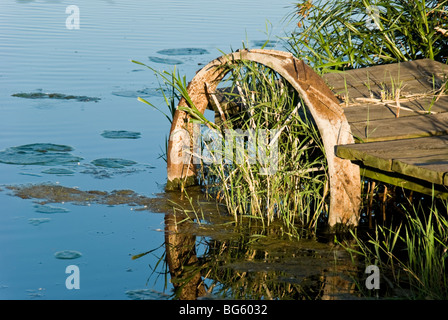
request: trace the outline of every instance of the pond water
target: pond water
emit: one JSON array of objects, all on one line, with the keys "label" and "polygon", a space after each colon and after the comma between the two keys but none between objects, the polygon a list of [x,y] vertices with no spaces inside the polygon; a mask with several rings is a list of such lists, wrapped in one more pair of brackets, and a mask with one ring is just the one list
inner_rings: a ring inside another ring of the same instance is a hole
[{"label": "pond water", "polygon": [[[174,269],[180,262],[179,257],[186,253],[199,276],[191,281],[199,291],[183,293],[191,298],[204,294],[237,298],[320,298],[331,295],[336,280],[323,272],[344,259],[342,253],[335,254],[327,245],[313,242],[297,243],[270,239],[266,234],[235,231],[222,221],[204,225],[174,224],[173,209],[168,200],[179,198],[178,194],[163,194],[167,164],[159,157],[170,124],[162,114],[137,101],[139,95],[162,107],[164,102],[154,73],[130,62],[131,58],[162,70],[172,70],[175,66],[189,80],[200,67],[221,54],[242,47],[242,40],[250,47],[259,47],[265,43],[267,19],[272,23],[269,48],[283,49],[276,37],[284,35],[284,17],[292,10],[290,1],[231,1],[220,2],[201,0],[186,3],[179,0],[154,1],[140,0],[67,1],[49,0],[1,0],[0,10],[0,299],[172,299],[174,290],[186,275],[178,270],[170,274],[165,260]],[[79,9],[79,29],[67,29],[66,20],[72,14],[65,9],[74,3]],[[66,281],[73,274],[65,268],[75,264],[79,271],[79,289],[68,289]],[[171,253],[164,244],[185,244]],[[310,295],[304,288],[323,288],[327,288]],[[172,237],[175,228],[183,232]],[[346,270],[345,262],[338,267]]]}]

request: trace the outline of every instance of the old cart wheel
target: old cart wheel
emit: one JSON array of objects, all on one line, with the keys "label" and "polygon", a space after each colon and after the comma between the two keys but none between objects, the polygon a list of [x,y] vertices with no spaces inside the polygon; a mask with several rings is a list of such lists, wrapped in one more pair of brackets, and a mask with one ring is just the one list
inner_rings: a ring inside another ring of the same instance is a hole
[{"label": "old cart wheel", "polygon": [[[187,90],[192,103],[203,114],[209,104],[207,92],[214,92],[229,69],[218,67],[241,60],[252,61],[266,66],[278,73],[296,90],[307,106],[321,135],[327,161],[330,184],[330,197],[329,224],[331,228],[339,224],[357,226],[359,218],[361,184],[359,167],[346,160],[341,159],[335,156],[335,146],[342,144],[353,144],[354,140],[349,125],[342,109],[333,93],[319,76],[308,66],[302,61],[297,59],[291,54],[279,51],[258,49],[258,50],[243,50],[220,57],[212,61],[199,71],[188,85]],[[194,183],[196,174],[195,167],[191,161],[179,161],[182,157],[183,139],[182,135],[176,134],[186,128],[192,133],[192,126],[189,122],[189,114],[178,109],[175,113],[171,127],[167,158],[167,169],[168,181],[167,188],[176,188],[181,185],[186,186]],[[188,107],[187,100],[183,97],[177,106]]]}]

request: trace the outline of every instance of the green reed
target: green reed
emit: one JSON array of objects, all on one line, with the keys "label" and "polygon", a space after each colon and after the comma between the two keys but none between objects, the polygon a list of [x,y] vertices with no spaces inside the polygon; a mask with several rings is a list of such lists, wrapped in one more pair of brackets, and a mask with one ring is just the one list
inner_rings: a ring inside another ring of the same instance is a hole
[{"label": "green reed", "polygon": [[[261,129],[267,129],[271,134],[269,144],[276,140],[278,158],[276,159],[275,171],[270,174],[263,174],[265,166],[255,152],[248,150],[234,156],[241,157],[230,164],[219,161],[208,167],[203,176],[204,185],[210,194],[226,203],[228,211],[237,219],[242,216],[250,216],[261,220],[268,225],[276,219],[281,219],[286,227],[285,232],[297,235],[297,224],[312,230],[317,228],[321,213],[326,210],[325,198],[328,178],[326,172],[326,162],[319,133],[313,123],[304,103],[292,87],[288,84],[276,73],[268,68],[252,62],[241,62],[226,66],[229,70],[228,76],[222,84],[229,89],[223,91],[224,106],[238,106],[238,112],[224,114],[225,121],[221,122],[221,127],[246,131]],[[258,151],[266,146],[258,145]]]},{"label": "green reed", "polygon": [[[324,221],[327,208],[326,198],[328,189],[328,178],[326,168],[326,161],[320,136],[304,103],[293,88],[274,71],[257,63],[243,62],[225,64],[227,74],[216,94],[220,98],[209,103],[220,105],[214,107],[217,118],[215,124],[199,113],[188,96],[186,80],[177,74],[165,72],[156,72],[166,86],[171,87],[176,97],[185,97],[189,106],[181,109],[190,115],[192,120],[204,128],[212,128],[222,139],[233,139],[234,145],[242,142],[243,148],[235,149],[231,161],[224,161],[225,155],[229,150],[212,144],[203,144],[200,154],[194,154],[201,160],[198,165],[200,182],[209,196],[226,205],[228,211],[238,223],[242,217],[248,216],[260,220],[264,225],[269,225],[276,219],[283,220],[285,233],[297,236],[300,232],[298,226],[313,230],[317,229],[319,222]],[[234,132],[251,132],[254,136],[245,138],[229,137],[227,129]],[[255,149],[249,150],[249,139],[263,143]],[[172,98],[168,97],[164,100],[173,115]],[[258,136],[258,128],[266,131],[266,141]],[[271,145],[277,146],[277,157],[270,159],[274,149]],[[266,162],[260,161],[260,151],[265,152]],[[265,169],[274,166],[275,170],[267,175]],[[161,108],[139,99],[159,110]],[[207,162],[204,154],[211,160]]]},{"label": "green reed", "polygon": [[382,274],[383,291],[389,291],[388,296],[415,299],[448,299],[448,272],[446,261],[448,254],[448,203],[444,201],[439,201],[432,199],[429,206],[420,201],[409,202],[407,206],[401,205],[404,218],[399,224],[392,224],[388,227],[379,225],[375,226],[373,234],[369,235],[366,239],[359,233],[352,232],[356,243],[356,246],[346,246],[346,249],[358,256],[364,258],[366,265],[375,264],[379,266]]},{"label": "green reed", "polygon": [[287,39],[289,50],[294,53],[297,57],[305,60],[317,70],[324,73],[329,71],[363,67],[373,65],[428,58],[439,61],[446,62],[447,57],[448,39],[446,33],[448,22],[447,1],[403,0],[382,1],[378,0],[327,1],[319,0],[302,0],[297,3],[295,10],[288,15],[289,19],[297,23],[297,28]]}]

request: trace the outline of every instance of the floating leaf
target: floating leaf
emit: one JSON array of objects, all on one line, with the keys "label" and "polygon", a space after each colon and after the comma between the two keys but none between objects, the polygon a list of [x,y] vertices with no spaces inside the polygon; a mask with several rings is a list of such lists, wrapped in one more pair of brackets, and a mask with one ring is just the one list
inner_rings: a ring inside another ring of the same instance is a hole
[{"label": "floating leaf", "polygon": [[2,163],[24,165],[55,165],[81,161],[82,158],[74,156],[68,152],[73,150],[73,148],[69,146],[47,143],[37,143],[35,144],[30,144],[8,148],[0,152],[0,162]]},{"label": "floating leaf", "polygon": [[104,137],[104,138],[113,139],[139,139],[141,135],[141,133],[139,132],[135,132],[122,130],[112,131],[106,130],[100,135]]},{"label": "floating leaf", "polygon": [[127,166],[131,166],[137,163],[135,161],[118,158],[99,158],[101,159],[92,160],[94,161],[90,162],[96,166],[99,166],[109,168],[123,168]]},{"label": "floating leaf", "polygon": [[57,259],[76,259],[81,257],[82,255],[80,252],[71,250],[62,250],[64,251],[59,251],[54,254]]},{"label": "floating leaf", "polygon": [[172,65],[183,64],[183,62],[179,60],[175,59],[166,58],[162,58],[153,56],[148,56],[149,60],[155,63],[164,64]]},{"label": "floating leaf", "polygon": [[91,102],[89,101],[97,102],[102,99],[95,97],[68,95],[57,93],[30,92],[32,93],[18,93],[12,94],[12,96],[21,98],[32,99],[49,99],[70,100],[75,100],[81,102]]}]

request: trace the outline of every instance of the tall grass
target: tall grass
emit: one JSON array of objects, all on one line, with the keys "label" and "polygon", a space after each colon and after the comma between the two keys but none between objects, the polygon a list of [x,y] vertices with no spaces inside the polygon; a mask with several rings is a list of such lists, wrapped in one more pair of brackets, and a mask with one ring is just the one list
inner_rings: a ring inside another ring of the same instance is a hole
[{"label": "tall grass", "polygon": [[[293,89],[277,73],[266,67],[250,61],[226,66],[231,69],[223,85],[230,89],[223,93],[227,106],[238,106],[239,112],[232,114],[225,114],[226,120],[221,123],[221,127],[246,131],[257,129],[267,129],[270,133],[270,141],[266,141],[266,145],[257,145],[258,151],[268,145],[278,147],[278,158],[265,163],[250,150],[236,156],[241,158],[229,164],[217,161],[208,168],[203,180],[208,192],[225,202],[229,211],[237,220],[239,216],[249,216],[258,218],[268,224],[278,217],[283,221],[289,232],[297,232],[295,226],[302,225],[312,230],[317,228],[321,215],[326,209],[325,197],[327,193],[328,179],[326,172],[326,161],[319,133],[313,123],[304,103]],[[268,174],[262,173],[266,166],[275,164],[275,170]]]},{"label": "tall grass", "polygon": [[[327,1],[317,0],[301,0],[289,17],[298,24],[296,29],[287,39],[289,50],[299,58],[303,59],[317,71],[321,73],[427,58],[447,63],[448,53],[448,1],[402,0],[382,1],[376,0]],[[393,214],[382,222],[389,221],[390,225],[374,225],[374,233],[367,236],[360,231],[353,233],[356,249],[347,245],[347,249],[365,258],[367,264],[377,264],[382,270],[383,287],[393,288],[395,294],[400,291],[410,298],[448,299],[448,271],[445,262],[448,255],[448,204],[432,199],[425,205],[415,197],[413,201],[394,208]],[[396,221],[401,212],[402,220]]]},{"label": "tall grass", "polygon": [[[241,61],[223,66],[228,69],[228,74],[221,84],[221,90],[214,95],[221,97],[209,102],[215,105],[217,120],[214,124],[200,114],[189,98],[185,81],[178,75],[165,72],[161,73],[153,70],[176,97],[184,96],[189,102],[189,107],[182,108],[201,128],[202,141],[213,140],[201,144],[200,152],[192,154],[199,160],[198,167],[200,182],[209,196],[225,204],[229,213],[239,222],[242,217],[250,217],[261,220],[262,224],[269,225],[277,218],[284,222],[284,232],[296,236],[300,233],[298,226],[305,227],[310,230],[316,230],[320,222],[324,222],[326,218],[328,185],[327,166],[320,136],[304,103],[293,88],[274,71],[257,63]],[[165,102],[172,115],[173,105],[171,97],[166,97]],[[233,146],[230,150],[228,145],[219,143],[233,141]],[[233,156],[230,160],[224,156],[230,151]],[[161,110],[142,98],[141,101]],[[255,146],[248,141],[258,141]],[[215,130],[211,135],[208,127]],[[261,128],[266,136],[261,136]],[[265,169],[275,167],[270,172]]]},{"label": "tall grass", "polygon": [[287,39],[289,50],[298,57],[305,60],[317,70],[323,73],[338,70],[426,58],[446,62],[448,54],[448,14],[447,7],[448,1],[402,0],[383,1],[374,0],[329,1],[317,0],[303,0],[298,2],[295,10],[288,17],[297,23],[297,28]]},{"label": "tall grass", "polygon": [[363,240],[363,236],[352,231],[357,246],[346,246],[347,250],[365,259],[366,265],[375,264],[379,266],[382,274],[383,291],[393,292],[388,295],[414,299],[448,299],[448,270],[446,262],[448,255],[448,202],[439,203],[433,199],[432,203],[428,208],[420,202],[415,201],[407,206],[403,206],[404,220],[399,224],[392,224],[388,227],[379,225],[375,227],[373,234]]}]

